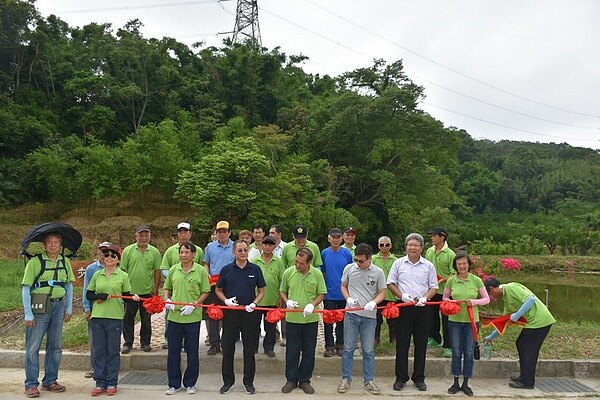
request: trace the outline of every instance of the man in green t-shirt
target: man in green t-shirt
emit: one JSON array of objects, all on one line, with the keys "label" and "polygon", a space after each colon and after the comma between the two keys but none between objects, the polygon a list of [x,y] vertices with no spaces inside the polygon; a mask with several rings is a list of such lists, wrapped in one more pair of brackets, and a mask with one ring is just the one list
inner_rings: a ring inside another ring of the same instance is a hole
[{"label": "man in green t-shirt", "polygon": [[324,278],[321,271],[311,266],[313,255],[311,251],[306,248],[301,248],[296,251],[295,262],[295,267],[286,269],[283,275],[280,290],[280,296],[287,309],[302,309],[304,312],[287,312],[285,317],[287,324],[287,337],[285,374],[287,381],[282,389],[282,393],[289,393],[298,386],[307,394],[314,394],[314,388],[309,384],[314,368],[319,316],[313,313],[314,307],[320,304],[325,297],[326,289]]},{"label": "man in green t-shirt", "polygon": [[[136,242],[126,247],[122,253],[120,268],[128,274],[131,284],[131,292],[145,299],[157,294],[161,275],[160,270],[161,258],[159,250],[149,243],[151,234],[148,226],[142,225],[137,228],[135,235]],[[125,313],[123,321],[123,333],[124,343],[121,352],[125,354],[129,353],[133,347],[135,316],[139,310],[141,323],[140,338],[140,344],[143,351],[148,352],[152,351],[151,342],[152,329],[151,324],[151,314],[146,311],[141,302],[125,300]]]},{"label": "man in green t-shirt", "polygon": [[286,244],[283,250],[281,257],[286,267],[286,268],[294,265],[297,250],[301,248],[307,248],[313,253],[312,262],[312,266],[319,269],[323,263],[320,249],[317,244],[307,239],[308,231],[307,227],[304,225],[296,225],[292,232],[294,240]]},{"label": "man in green t-shirt", "polygon": [[[379,252],[372,256],[372,263],[382,269],[387,280],[389,273],[394,262],[397,258],[392,252],[392,242],[389,236],[381,236],[378,240],[378,244]],[[377,324],[375,334],[375,347],[380,343],[380,334],[381,326],[383,323],[382,309],[377,309]],[[388,328],[388,334],[390,343],[395,344],[395,339],[394,325],[393,321],[387,320]],[[390,290],[386,289],[385,299],[378,306],[385,306],[389,302],[395,302],[396,298]]]}]

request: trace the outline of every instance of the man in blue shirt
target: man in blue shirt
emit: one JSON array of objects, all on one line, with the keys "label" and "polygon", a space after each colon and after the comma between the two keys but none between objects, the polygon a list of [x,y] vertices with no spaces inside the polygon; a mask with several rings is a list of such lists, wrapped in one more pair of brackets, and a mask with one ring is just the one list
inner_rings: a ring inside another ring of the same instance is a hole
[{"label": "man in blue shirt", "polygon": [[[216,231],[217,239],[209,244],[206,248],[204,256],[204,265],[210,277],[214,277],[219,274],[224,266],[232,263],[235,259],[233,252],[233,242],[230,238],[231,234],[229,223],[226,221],[219,221],[216,226]],[[203,308],[204,316],[207,322],[210,346],[207,355],[215,355],[221,351],[220,322],[212,319],[206,313],[206,308]],[[216,295],[214,286],[212,286],[211,291],[205,301],[206,304],[211,304],[222,305],[222,303]]]},{"label": "man in blue shirt", "polygon": [[[328,239],[330,246],[322,251],[322,257],[323,263],[321,270],[324,276],[327,289],[327,293],[324,302],[324,308],[330,310],[346,308],[346,302],[341,291],[341,280],[344,269],[347,265],[352,263],[352,255],[349,249],[341,245],[342,243],[342,231],[338,228],[332,228],[329,233]],[[343,321],[335,324],[335,343],[334,340],[334,324],[324,324],[325,348],[324,357],[330,357],[336,354],[341,357],[344,345],[343,331]]]}]

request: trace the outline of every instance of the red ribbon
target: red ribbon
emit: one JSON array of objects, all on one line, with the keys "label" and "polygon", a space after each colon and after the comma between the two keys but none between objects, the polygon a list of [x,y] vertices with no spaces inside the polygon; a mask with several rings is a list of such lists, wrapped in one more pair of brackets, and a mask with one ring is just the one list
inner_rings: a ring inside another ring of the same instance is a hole
[{"label": "red ribbon", "polygon": [[461,308],[460,304],[457,303],[452,301],[444,301],[440,306],[440,312],[445,315],[447,316],[454,315],[460,312]]},{"label": "red ribbon", "polygon": [[342,309],[337,309],[333,310],[323,310],[323,322],[327,324],[332,324],[337,323],[343,321],[344,317],[344,310]]}]

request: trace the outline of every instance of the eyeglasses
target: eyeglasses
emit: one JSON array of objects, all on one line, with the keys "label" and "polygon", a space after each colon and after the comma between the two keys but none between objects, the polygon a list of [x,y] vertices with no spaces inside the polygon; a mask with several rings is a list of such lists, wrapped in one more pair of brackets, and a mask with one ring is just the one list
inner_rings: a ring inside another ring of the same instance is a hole
[{"label": "eyeglasses", "polygon": [[352,259],[357,263],[363,263],[368,261],[368,259],[361,260],[357,258]]},{"label": "eyeglasses", "polygon": [[406,247],[409,248],[419,248],[423,246],[420,244],[407,244]]},{"label": "eyeglasses", "polygon": [[390,247],[391,245],[391,243],[379,243],[378,246],[381,247]]},{"label": "eyeglasses", "polygon": [[236,252],[239,253],[248,253],[249,251],[249,249],[237,249]]},{"label": "eyeglasses", "polygon": [[111,257],[109,258],[117,259],[118,257],[118,255],[116,253],[112,252],[103,252],[103,256],[106,258]]}]

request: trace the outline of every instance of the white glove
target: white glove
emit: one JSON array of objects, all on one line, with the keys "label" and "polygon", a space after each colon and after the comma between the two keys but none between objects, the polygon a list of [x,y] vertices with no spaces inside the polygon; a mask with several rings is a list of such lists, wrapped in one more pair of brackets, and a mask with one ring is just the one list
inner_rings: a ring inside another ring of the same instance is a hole
[{"label": "white glove", "polygon": [[401,299],[404,302],[414,302],[414,296],[412,295],[407,293],[403,293]]},{"label": "white glove", "polygon": [[191,315],[193,311],[194,311],[196,307],[191,305],[186,305],[181,308],[181,315],[184,316]]},{"label": "white glove", "polygon": [[254,309],[256,306],[257,305],[253,302],[250,304],[245,306],[245,308],[246,312],[250,313],[254,311]]},{"label": "white glove", "polygon": [[349,297],[346,299],[347,307],[349,308],[353,308],[358,306],[358,301],[356,299]]},{"label": "white glove", "polygon": [[172,302],[171,298],[170,298],[166,300],[165,310],[166,309],[172,311],[176,310],[175,309],[175,304],[172,304]]},{"label": "white glove", "polygon": [[286,302],[286,308],[289,309],[293,309],[298,307],[299,306],[298,302],[288,299]]},{"label": "white glove", "polygon": [[308,303],[304,308],[303,313],[304,317],[311,315],[314,310],[314,306],[312,303]]},{"label": "white glove", "polygon": [[372,311],[376,308],[377,304],[373,301],[369,301],[364,307],[364,310],[367,311]]},{"label": "white glove", "polygon": [[228,306],[237,306],[239,305],[236,296],[229,298],[224,301],[225,305]]},{"label": "white glove", "polygon": [[417,302],[416,306],[422,307],[426,305],[425,303],[427,302],[427,297],[420,297]]}]

